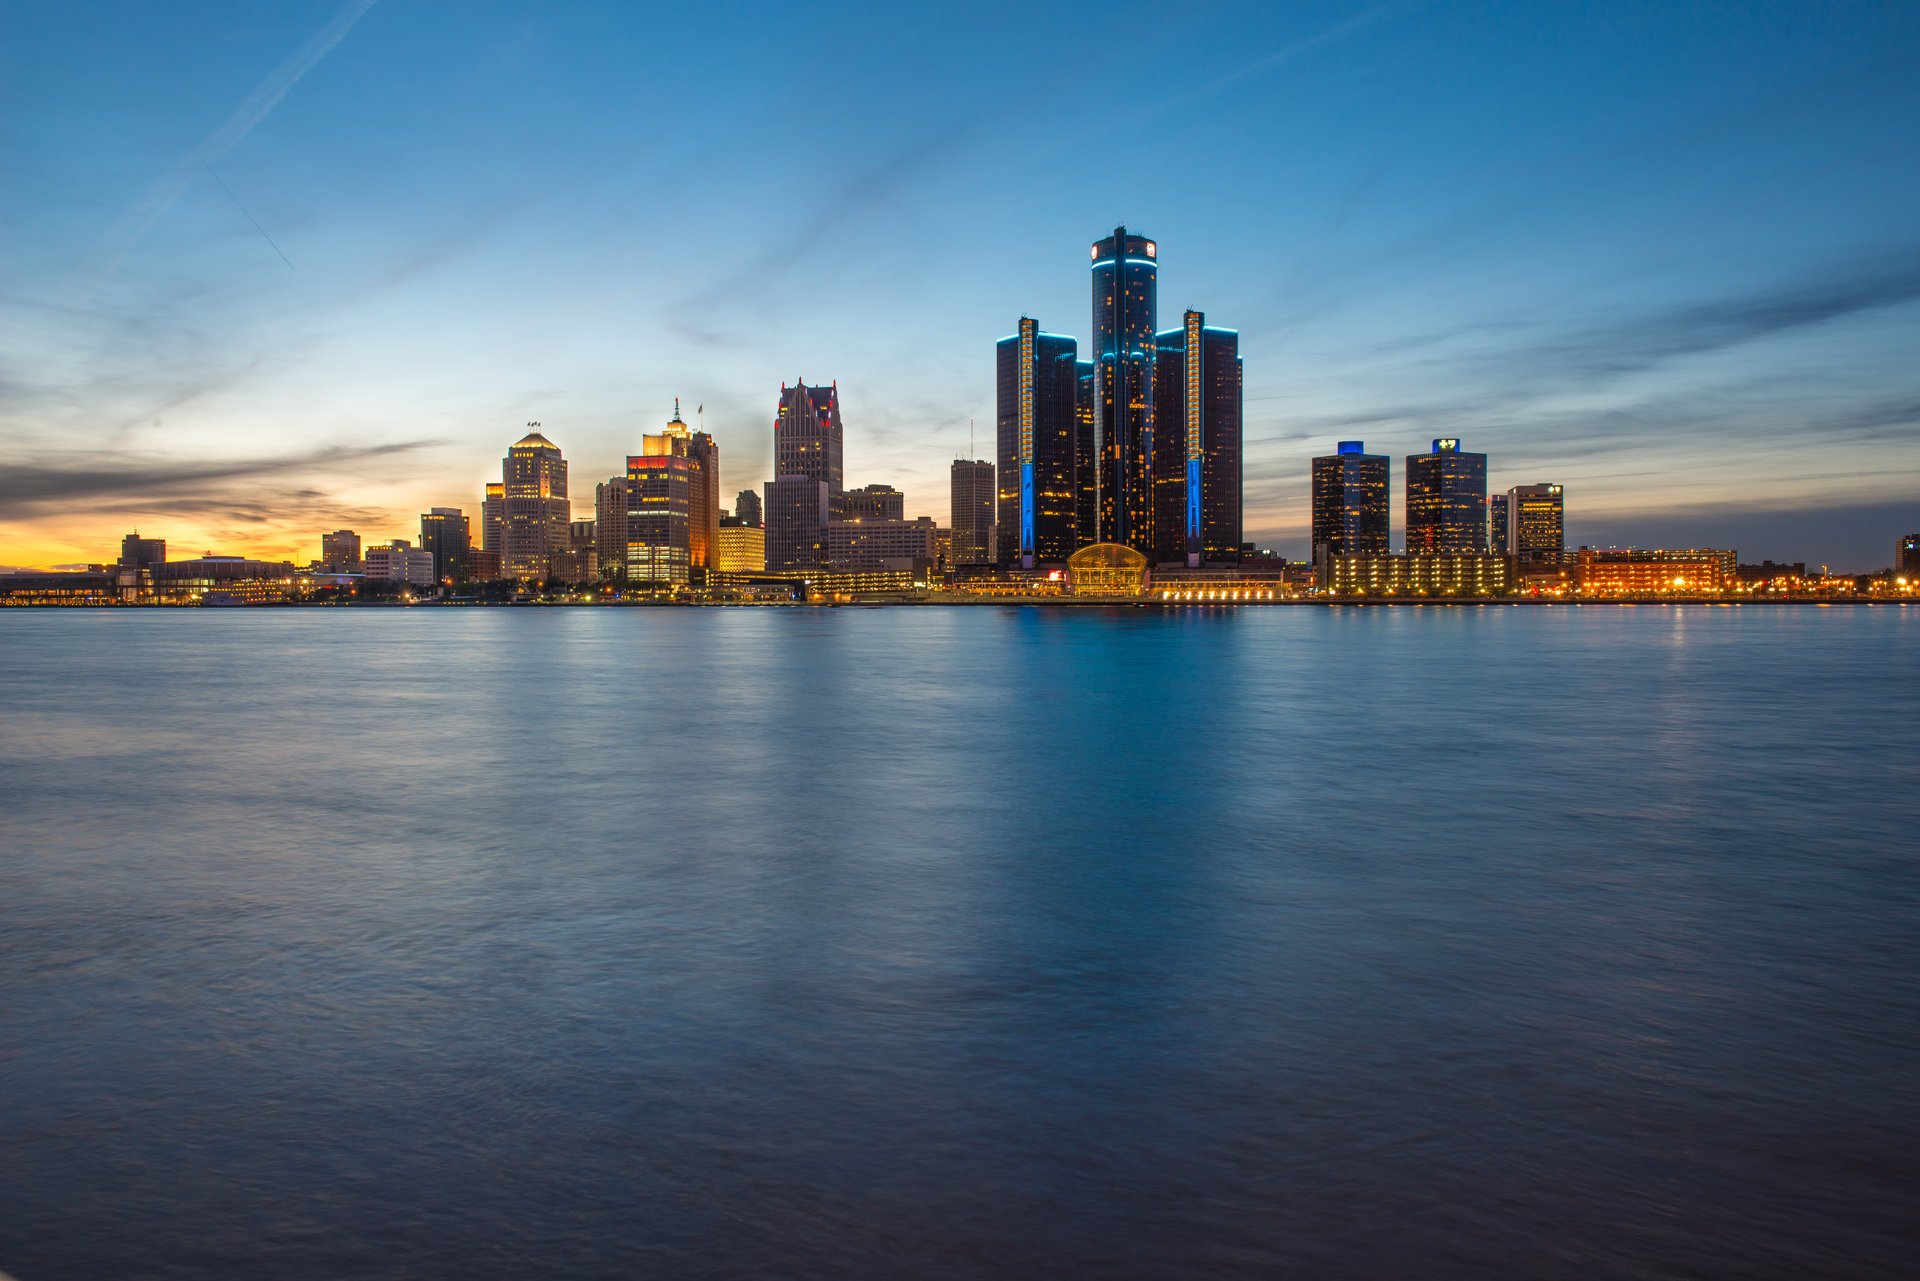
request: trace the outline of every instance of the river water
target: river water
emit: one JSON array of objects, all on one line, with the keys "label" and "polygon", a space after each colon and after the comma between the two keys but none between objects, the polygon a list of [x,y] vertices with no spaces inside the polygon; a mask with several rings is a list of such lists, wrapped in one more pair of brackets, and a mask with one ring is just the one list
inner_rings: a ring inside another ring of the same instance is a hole
[{"label": "river water", "polygon": [[1149,610],[1003,608],[0,611],[0,1269],[26,1281],[115,1278],[708,1277],[1889,1277],[1913,1274],[1920,1238],[1920,608],[1670,607]]}]

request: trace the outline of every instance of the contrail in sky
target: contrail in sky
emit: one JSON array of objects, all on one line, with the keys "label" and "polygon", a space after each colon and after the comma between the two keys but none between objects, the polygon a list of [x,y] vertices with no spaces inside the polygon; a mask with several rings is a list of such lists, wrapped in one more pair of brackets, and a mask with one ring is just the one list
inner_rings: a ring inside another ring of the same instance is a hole
[{"label": "contrail in sky", "polygon": [[103,275],[113,274],[157,220],[175,204],[203,167],[210,172],[212,164],[227,155],[276,107],[289,91],[348,34],[377,0],[346,0],[331,21],[268,75],[229,117],[155,184],[144,199],[129,212],[110,239],[107,263]]}]

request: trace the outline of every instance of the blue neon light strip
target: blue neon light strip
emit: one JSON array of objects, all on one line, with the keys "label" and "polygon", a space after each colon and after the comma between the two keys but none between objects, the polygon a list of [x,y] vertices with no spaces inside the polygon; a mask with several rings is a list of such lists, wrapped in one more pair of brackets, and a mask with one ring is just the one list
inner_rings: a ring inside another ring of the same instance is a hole
[{"label": "blue neon light strip", "polygon": [[1021,465],[1021,515],[1020,546],[1023,557],[1033,555],[1035,549],[1034,526],[1034,465],[1029,461]]},{"label": "blue neon light strip", "polygon": [[1189,540],[1196,543],[1202,537],[1201,524],[1201,459],[1192,456],[1187,463],[1187,535]]}]

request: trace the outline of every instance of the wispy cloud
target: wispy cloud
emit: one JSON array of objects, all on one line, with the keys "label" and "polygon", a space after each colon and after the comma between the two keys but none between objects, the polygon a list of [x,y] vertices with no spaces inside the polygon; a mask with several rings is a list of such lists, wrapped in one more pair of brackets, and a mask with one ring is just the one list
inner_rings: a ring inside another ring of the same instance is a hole
[{"label": "wispy cloud", "polygon": [[[30,459],[0,472],[0,518],[22,518],[43,505],[111,502],[152,504],[169,509],[208,502],[208,490],[239,480],[256,480],[292,474],[310,475],[428,448],[443,442],[423,439],[363,447],[330,446],[295,455],[207,464],[185,463],[158,458],[128,461],[104,452]],[[235,500],[225,496],[211,496],[215,506],[232,507]]]},{"label": "wispy cloud", "polygon": [[204,139],[153,185],[146,196],[125,215],[107,240],[102,275],[111,276],[154,225],[180,198],[202,170],[207,171],[240,144],[275,108],[308,72],[339,44],[377,0],[347,0],[327,24],[270,73],[220,126]]}]

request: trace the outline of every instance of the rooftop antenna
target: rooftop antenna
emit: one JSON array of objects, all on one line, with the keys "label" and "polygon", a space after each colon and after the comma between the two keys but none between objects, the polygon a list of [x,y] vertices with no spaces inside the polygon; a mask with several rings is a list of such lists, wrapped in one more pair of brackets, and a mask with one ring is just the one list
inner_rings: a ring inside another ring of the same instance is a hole
[{"label": "rooftop antenna", "polygon": [[969,422],[969,429],[970,433],[969,442],[969,452],[968,457],[969,461],[973,461],[977,452],[975,442],[975,419],[970,415]]}]

